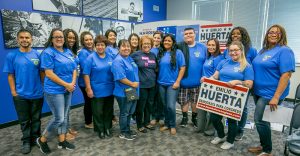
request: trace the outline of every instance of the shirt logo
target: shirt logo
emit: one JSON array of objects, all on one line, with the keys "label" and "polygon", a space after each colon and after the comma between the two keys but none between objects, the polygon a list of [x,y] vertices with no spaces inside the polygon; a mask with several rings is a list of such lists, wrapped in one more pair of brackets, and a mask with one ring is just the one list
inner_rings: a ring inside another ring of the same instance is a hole
[{"label": "shirt logo", "polygon": [[234,67],[233,71],[234,69],[234,72],[239,72],[240,68],[241,67]]},{"label": "shirt logo", "polygon": [[110,65],[111,67],[112,63],[111,61],[107,63],[109,64],[107,65]]},{"label": "shirt logo", "polygon": [[31,61],[32,61],[34,65],[38,65],[39,63],[39,59],[31,59]]},{"label": "shirt logo", "polygon": [[70,60],[74,62],[75,61],[74,57],[71,56],[67,58],[71,59]]},{"label": "shirt logo", "polygon": [[200,52],[194,52],[195,57],[200,57]]},{"label": "shirt logo", "polygon": [[210,65],[211,65],[213,61],[211,60],[209,60],[207,64]]},{"label": "shirt logo", "polygon": [[269,55],[264,55],[263,59],[261,60],[264,61],[265,61],[269,59],[270,58],[272,57]]}]

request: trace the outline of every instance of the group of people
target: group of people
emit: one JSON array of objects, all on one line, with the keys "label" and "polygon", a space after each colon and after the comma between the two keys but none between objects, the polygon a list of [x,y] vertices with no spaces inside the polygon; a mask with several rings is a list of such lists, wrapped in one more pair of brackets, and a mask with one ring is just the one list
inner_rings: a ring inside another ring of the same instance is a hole
[{"label": "group of people", "polygon": [[[113,30],[107,30],[105,34],[94,37],[90,32],[82,32],[79,38],[73,29],[53,29],[41,54],[31,48],[32,36],[30,31],[23,29],[18,32],[17,38],[20,48],[7,55],[3,71],[8,73],[8,80],[23,135],[22,139],[23,143],[21,151],[25,154],[31,152],[31,146],[37,144],[43,153],[51,153],[46,140],[52,136],[58,136],[58,148],[72,150],[76,147],[67,141],[78,133],[69,124],[69,116],[72,94],[78,84],[83,94],[85,103],[84,107],[85,127],[94,129],[100,139],[112,137],[112,123],[119,120],[120,132],[119,138],[127,140],[134,140],[137,136],[137,132],[142,133],[155,129],[156,124],[160,124],[160,132],[169,131],[171,135],[176,135],[176,102],[180,104],[182,112],[180,127],[187,127],[189,105],[192,111],[191,121],[197,132],[213,137],[217,131],[217,136],[210,143],[215,144],[223,143],[220,147],[225,150],[234,147],[234,140],[242,140],[248,112],[246,102],[240,122],[228,118],[228,133],[225,137],[222,116],[196,108],[201,83],[204,78],[216,79],[227,83],[229,87],[240,85],[250,88],[256,105],[254,119],[260,139],[261,146],[248,148],[248,151],[261,155],[271,155],[272,147],[270,123],[262,120],[264,108],[269,105],[274,112],[289,92],[289,80],[295,69],[295,60],[293,52],[287,45],[287,39],[285,29],[279,25],[273,25],[267,30],[264,40],[262,49],[258,52],[252,47],[250,37],[246,29],[242,27],[234,27],[230,33],[227,44],[227,49],[222,53],[220,49],[219,41],[214,38],[210,39],[204,44],[195,41],[196,35],[194,28],[184,28],[184,42],[177,43],[174,36],[157,31],[152,37],[142,36],[132,33],[127,40],[122,38],[117,45],[117,33]],[[53,115],[42,134],[40,122],[43,99],[45,99]],[[119,107],[119,119],[114,115],[114,98],[117,102]],[[131,121],[134,114],[136,122],[137,131],[131,129]],[[80,41],[82,48],[78,47]]]}]

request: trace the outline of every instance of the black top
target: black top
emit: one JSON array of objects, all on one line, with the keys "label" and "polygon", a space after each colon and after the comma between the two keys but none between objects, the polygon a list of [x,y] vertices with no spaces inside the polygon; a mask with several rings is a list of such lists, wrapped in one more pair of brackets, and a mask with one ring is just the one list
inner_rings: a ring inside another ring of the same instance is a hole
[{"label": "black top", "polygon": [[141,51],[134,52],[136,53],[131,54],[131,56],[137,65],[139,70],[139,74],[138,72],[140,83],[140,88],[150,88],[155,86],[156,82],[156,73],[155,71],[157,67],[156,57],[155,54],[154,54],[150,52],[149,53],[145,53]]}]

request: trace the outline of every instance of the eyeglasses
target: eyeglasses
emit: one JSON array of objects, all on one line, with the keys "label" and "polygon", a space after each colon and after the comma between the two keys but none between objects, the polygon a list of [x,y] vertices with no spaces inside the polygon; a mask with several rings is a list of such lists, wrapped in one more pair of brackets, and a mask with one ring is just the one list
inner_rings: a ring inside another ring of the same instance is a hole
[{"label": "eyeglasses", "polygon": [[242,49],[233,49],[228,51],[230,52],[228,53],[234,53],[235,51],[235,53],[241,50]]},{"label": "eyeglasses", "polygon": [[268,35],[281,35],[283,33],[277,32],[268,32]]},{"label": "eyeglasses", "polygon": [[63,39],[65,37],[61,36],[53,36],[52,39]]}]

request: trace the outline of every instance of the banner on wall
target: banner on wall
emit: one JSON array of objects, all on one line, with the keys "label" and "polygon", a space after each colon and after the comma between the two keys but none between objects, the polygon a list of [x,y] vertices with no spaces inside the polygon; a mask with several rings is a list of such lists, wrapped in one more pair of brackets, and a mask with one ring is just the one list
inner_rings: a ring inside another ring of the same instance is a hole
[{"label": "banner on wall", "polygon": [[227,85],[227,83],[220,81],[205,78],[200,88],[198,100],[196,107],[199,109],[203,109],[203,110],[207,111],[236,120],[240,121],[243,111],[245,104],[247,101],[248,93],[249,89],[245,87],[241,86],[236,86],[232,88]]},{"label": "banner on wall", "polygon": [[211,38],[216,38],[218,39],[220,43],[220,47],[221,51],[224,51],[226,48],[226,44],[229,37],[230,31],[232,30],[233,26],[232,22],[227,24],[221,24],[205,25],[201,25],[200,34],[200,39],[199,41],[203,43],[206,43],[207,40]]}]

